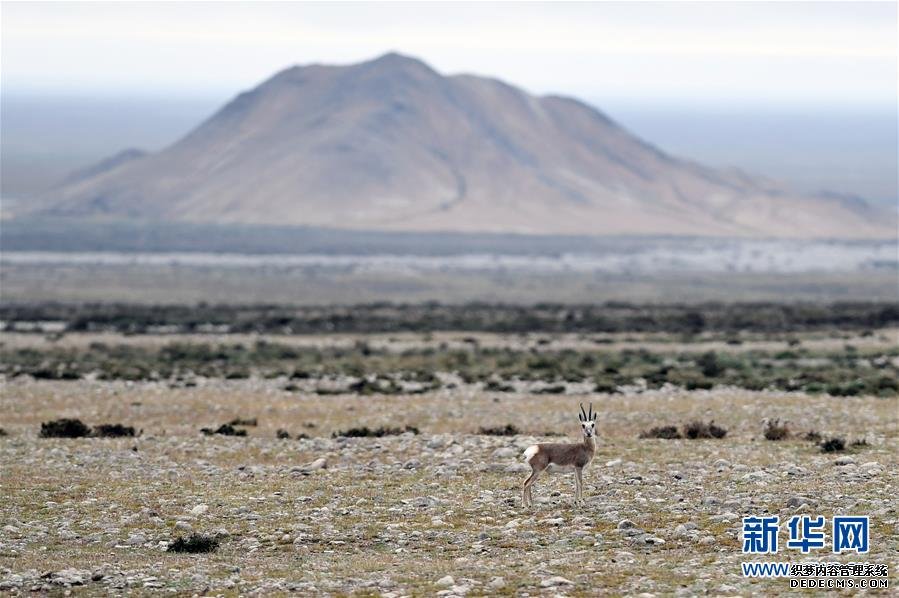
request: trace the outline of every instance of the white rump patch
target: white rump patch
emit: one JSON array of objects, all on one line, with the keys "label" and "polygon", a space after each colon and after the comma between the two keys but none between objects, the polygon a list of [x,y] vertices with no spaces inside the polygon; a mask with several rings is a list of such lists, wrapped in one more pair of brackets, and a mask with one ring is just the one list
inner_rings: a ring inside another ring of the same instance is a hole
[{"label": "white rump patch", "polygon": [[528,461],[535,455],[540,451],[538,445],[532,445],[525,450],[523,454],[525,461]]}]

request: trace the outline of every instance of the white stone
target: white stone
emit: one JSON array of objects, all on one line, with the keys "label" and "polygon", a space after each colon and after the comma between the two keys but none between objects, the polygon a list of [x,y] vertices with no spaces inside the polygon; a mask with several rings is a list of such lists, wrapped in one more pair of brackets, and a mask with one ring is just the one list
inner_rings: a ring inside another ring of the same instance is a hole
[{"label": "white stone", "polygon": [[540,582],[541,587],[553,587],[563,585],[573,585],[573,582],[563,577],[559,576],[555,576],[545,579]]},{"label": "white stone", "polygon": [[454,577],[447,575],[437,580],[436,585],[441,586],[453,586],[455,583]]},{"label": "white stone", "polygon": [[305,472],[310,472],[325,469],[327,468],[327,460],[323,457],[301,466],[301,470]]}]

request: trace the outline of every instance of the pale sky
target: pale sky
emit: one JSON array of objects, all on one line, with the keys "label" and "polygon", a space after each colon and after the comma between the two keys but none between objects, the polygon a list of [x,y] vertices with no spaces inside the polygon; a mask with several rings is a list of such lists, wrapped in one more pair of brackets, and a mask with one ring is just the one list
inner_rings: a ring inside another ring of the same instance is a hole
[{"label": "pale sky", "polygon": [[742,102],[753,104],[895,106],[897,86],[897,11],[895,2],[869,3],[628,3],[556,4],[328,3],[2,3],[2,88],[4,93],[147,95],[227,95],[251,87],[287,66],[312,62],[351,63],[394,50],[419,57],[443,73],[467,72],[498,77],[536,93],[558,93],[586,98],[601,105],[603,99],[648,102]]}]

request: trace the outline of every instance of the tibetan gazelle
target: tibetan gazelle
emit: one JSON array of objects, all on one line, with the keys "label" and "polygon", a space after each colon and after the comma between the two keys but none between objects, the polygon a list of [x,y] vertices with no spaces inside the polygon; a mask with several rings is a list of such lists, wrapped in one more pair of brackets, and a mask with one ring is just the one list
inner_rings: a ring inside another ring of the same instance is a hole
[{"label": "tibetan gazelle", "polygon": [[572,468],[575,473],[576,490],[575,497],[576,502],[583,500],[583,470],[591,461],[595,452],[595,425],[596,415],[592,410],[592,402],[589,406],[589,413],[585,412],[581,403],[579,418],[583,432],[583,443],[541,443],[530,446],[523,453],[525,460],[532,468],[532,472],[525,482],[523,488],[522,499],[523,505],[527,507],[533,505],[532,487],[540,473],[552,465],[565,468]]}]

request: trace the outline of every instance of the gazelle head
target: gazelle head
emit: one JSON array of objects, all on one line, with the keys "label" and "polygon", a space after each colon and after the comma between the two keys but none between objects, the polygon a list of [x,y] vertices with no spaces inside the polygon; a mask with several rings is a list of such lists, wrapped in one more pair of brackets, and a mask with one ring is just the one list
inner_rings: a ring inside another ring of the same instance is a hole
[{"label": "gazelle head", "polygon": [[580,412],[579,417],[585,438],[592,438],[595,434],[595,427],[596,415],[592,410],[592,403],[589,404],[589,413],[585,412],[582,403],[580,405]]}]

